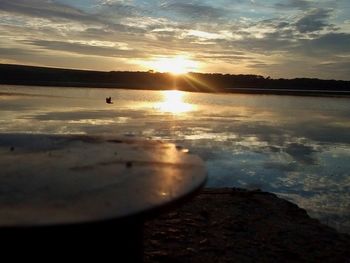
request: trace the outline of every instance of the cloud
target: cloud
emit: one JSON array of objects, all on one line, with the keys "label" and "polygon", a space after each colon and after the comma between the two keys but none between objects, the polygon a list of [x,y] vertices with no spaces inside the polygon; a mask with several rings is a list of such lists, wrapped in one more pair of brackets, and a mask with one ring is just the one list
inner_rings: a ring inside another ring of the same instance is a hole
[{"label": "cloud", "polygon": [[0,5],[0,9],[7,12],[12,13],[20,14],[33,17],[38,17],[45,18],[51,20],[59,19],[72,20],[83,22],[96,22],[99,20],[86,13],[82,11],[73,7],[55,2],[51,1],[39,0],[25,0],[27,1],[19,0],[1,0]]},{"label": "cloud", "polygon": [[311,7],[312,5],[313,4],[309,1],[303,0],[287,0],[281,3],[276,3],[275,6],[276,8],[281,9],[299,9],[304,10]]},{"label": "cloud", "polygon": [[239,44],[242,49],[248,50],[252,52],[257,52],[267,54],[271,54],[275,52],[279,52],[288,50],[290,48],[296,44],[291,41],[293,40],[275,38],[272,36],[276,36],[276,34],[270,34],[261,39],[247,38],[243,40],[234,43]]},{"label": "cloud", "polygon": [[[322,63],[318,65],[317,66],[319,70],[319,71],[323,71],[328,72],[331,78],[335,79],[342,78],[342,76],[346,75],[350,76],[350,62],[348,61],[335,61],[333,62],[328,62]],[[349,60],[349,58],[346,59]]]},{"label": "cloud", "polygon": [[319,31],[331,26],[332,25],[328,23],[328,20],[333,10],[329,9],[314,9],[306,13],[306,15],[299,19],[295,24],[299,32],[304,33]]},{"label": "cloud", "polygon": [[[39,26],[41,31],[49,27],[56,29],[60,26],[60,30],[71,31],[79,27],[82,29],[91,28],[104,28],[116,32],[120,32],[134,34],[142,34],[146,31],[136,23],[130,25],[121,23],[121,19],[130,16],[125,10],[129,8],[122,9],[118,12],[111,7],[105,8],[97,6],[93,13],[88,13],[76,8],[55,2],[40,0],[29,0],[25,1],[17,0],[12,1],[8,0],[0,1],[0,8],[3,12],[3,14],[17,15],[17,21],[19,18],[23,26],[31,25],[33,21],[37,21],[33,26]],[[26,20],[25,20],[22,16],[31,18]],[[15,22],[11,23],[20,26],[20,24]],[[44,19],[50,21],[42,21],[37,19]],[[0,26],[1,24],[1,15],[0,13]]]},{"label": "cloud", "polygon": [[[132,20],[136,18],[143,18],[149,16],[149,11],[140,7],[124,1],[112,2],[113,1],[108,1],[100,4],[97,10],[96,15],[105,22],[112,23],[112,24],[117,23],[124,23],[129,21],[127,20]],[[139,23],[136,23],[129,26],[137,27]],[[141,20],[140,23],[145,22]]]},{"label": "cloud", "polygon": [[288,27],[290,24],[287,22],[279,22],[276,26],[276,28],[281,29]]},{"label": "cloud", "polygon": [[176,14],[176,16],[178,16],[189,19],[198,21],[201,20],[208,20],[215,19],[215,20],[225,15],[226,13],[224,9],[217,8],[210,6],[201,4],[187,3],[183,3],[179,2],[181,3],[173,3],[165,5],[162,9],[169,12]]},{"label": "cloud", "polygon": [[117,46],[112,47],[87,44],[62,41],[40,40],[31,40],[29,41],[24,41],[24,43],[32,45],[49,50],[54,50],[74,53],[88,55],[99,56],[114,57],[131,58],[144,57],[140,51],[134,50],[126,50]]},{"label": "cloud", "polygon": [[32,55],[38,51],[29,51],[25,49],[21,48],[15,48],[7,47],[9,48],[1,47],[0,48],[0,54],[4,57],[21,56],[25,56]]},{"label": "cloud", "polygon": [[[158,1],[104,0],[76,1],[72,4],[67,0],[1,0],[0,5],[0,33],[3,37],[3,55],[14,57],[16,48],[19,56],[23,56],[29,62],[29,53],[33,53],[33,61],[38,61],[37,51],[50,51],[50,56],[54,57],[56,50],[57,61],[64,62],[59,56],[68,55],[94,56],[94,59],[123,58],[127,60],[134,57],[139,62],[139,70],[146,60],[156,56],[168,56],[184,54],[198,60],[203,66],[201,71],[207,71],[227,73],[238,73],[265,74],[275,77],[296,77],[299,73],[315,76],[329,76],[328,68],[339,78],[349,78],[346,70],[339,68],[344,64],[349,51],[349,29],[345,9],[337,17],[341,3],[333,4],[328,1],[319,2],[302,0],[268,1],[262,4],[239,0],[201,1],[168,0]],[[115,42],[116,46],[91,45],[90,42]],[[99,63],[101,68],[107,69],[107,63]],[[82,66],[98,69],[96,64]],[[70,68],[72,59],[66,62]],[[302,70],[301,65],[311,68]],[[276,14],[276,8],[282,11]],[[125,68],[132,71],[137,68]],[[117,43],[125,43],[126,47]]]},{"label": "cloud", "polygon": [[[344,33],[332,33],[320,34],[312,39],[301,39],[294,42],[296,43],[285,50],[293,57],[288,58],[286,54],[284,65],[279,65],[280,68],[289,67],[291,73],[295,69],[304,69],[304,76],[308,76],[317,77],[322,71],[323,78],[334,79],[334,78],[341,79],[349,79],[344,76],[349,76],[349,72],[348,63],[350,55],[350,34]],[[302,72],[298,72],[300,78]]]},{"label": "cloud", "polygon": [[314,49],[316,49],[325,53],[327,52],[336,53],[350,53],[350,34],[348,33],[335,33],[331,32],[333,33],[328,33],[321,36],[312,40],[310,40],[308,44]]}]

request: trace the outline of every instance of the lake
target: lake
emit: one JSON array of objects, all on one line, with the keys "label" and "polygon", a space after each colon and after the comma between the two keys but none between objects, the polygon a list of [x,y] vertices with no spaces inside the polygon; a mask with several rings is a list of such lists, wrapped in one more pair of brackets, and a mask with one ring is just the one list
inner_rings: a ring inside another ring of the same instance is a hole
[{"label": "lake", "polygon": [[[272,192],[306,209],[310,216],[317,218],[343,232],[350,232],[350,98],[344,98],[261,95],[191,93],[171,91],[116,90],[110,89],[34,87],[0,85],[0,133],[94,134],[108,134],[166,140],[187,148],[193,153],[197,154],[206,162],[209,178],[207,187],[241,187]],[[113,104],[106,104],[105,98],[111,96]]]}]

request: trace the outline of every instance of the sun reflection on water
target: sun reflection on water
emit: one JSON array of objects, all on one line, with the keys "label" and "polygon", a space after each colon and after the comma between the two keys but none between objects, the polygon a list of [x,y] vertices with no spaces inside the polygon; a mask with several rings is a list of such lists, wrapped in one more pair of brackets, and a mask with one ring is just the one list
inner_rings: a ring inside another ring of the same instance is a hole
[{"label": "sun reflection on water", "polygon": [[181,91],[175,90],[168,90],[166,91],[162,91],[162,95],[164,96],[164,101],[156,104],[156,109],[161,110],[159,111],[166,112],[176,114],[186,113],[195,110],[195,106],[193,104],[185,103],[184,100],[185,93]]}]

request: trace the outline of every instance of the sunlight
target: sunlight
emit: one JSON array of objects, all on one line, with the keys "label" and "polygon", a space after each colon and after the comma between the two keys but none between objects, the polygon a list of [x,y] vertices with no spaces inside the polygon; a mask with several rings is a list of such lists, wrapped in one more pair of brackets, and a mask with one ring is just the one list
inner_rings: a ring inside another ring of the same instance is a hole
[{"label": "sunlight", "polygon": [[186,104],[183,100],[185,93],[181,91],[175,90],[169,90],[165,91],[161,91],[164,96],[164,101],[156,105],[156,108],[163,112],[167,112],[175,114],[185,113],[186,112],[193,111],[194,109],[194,105],[187,103]]},{"label": "sunlight", "polygon": [[162,57],[164,58],[159,58],[151,62],[150,65],[155,71],[162,72],[167,72],[171,73],[175,75],[184,74],[189,72],[198,69],[198,63],[186,57],[182,56],[179,56],[170,58]]}]

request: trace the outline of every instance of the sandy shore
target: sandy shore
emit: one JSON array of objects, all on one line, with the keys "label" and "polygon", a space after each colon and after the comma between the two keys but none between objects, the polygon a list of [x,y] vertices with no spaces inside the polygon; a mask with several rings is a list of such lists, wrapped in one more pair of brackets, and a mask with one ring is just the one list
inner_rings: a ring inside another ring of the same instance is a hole
[{"label": "sandy shore", "polygon": [[145,262],[196,262],[200,263],[213,262],[350,262],[350,235],[342,234],[327,226],[320,224],[318,220],[310,218],[305,211],[294,204],[279,198],[276,195],[259,191],[248,191],[240,189],[204,189],[199,195],[179,208],[174,210],[146,223],[144,240],[145,250]]}]

